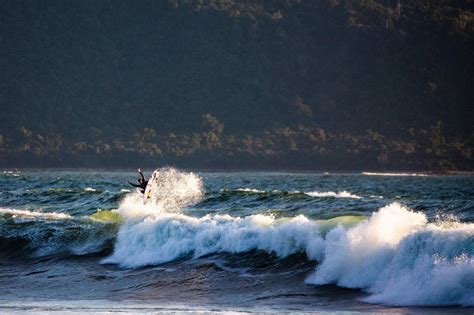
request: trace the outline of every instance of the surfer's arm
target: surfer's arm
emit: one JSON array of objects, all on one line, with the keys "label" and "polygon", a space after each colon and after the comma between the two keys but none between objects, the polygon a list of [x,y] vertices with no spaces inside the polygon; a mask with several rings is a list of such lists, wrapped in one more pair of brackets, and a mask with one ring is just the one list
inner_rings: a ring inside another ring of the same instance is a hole
[{"label": "surfer's arm", "polygon": [[140,175],[143,182],[146,182],[145,178],[140,168],[139,167],[138,172]]},{"label": "surfer's arm", "polygon": [[134,184],[128,181],[129,184],[134,187],[142,187],[140,185],[136,184]]}]

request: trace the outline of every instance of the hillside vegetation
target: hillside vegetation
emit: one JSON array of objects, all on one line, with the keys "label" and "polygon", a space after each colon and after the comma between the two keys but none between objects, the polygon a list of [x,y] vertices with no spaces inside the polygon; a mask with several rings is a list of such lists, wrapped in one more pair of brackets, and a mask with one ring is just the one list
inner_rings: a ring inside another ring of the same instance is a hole
[{"label": "hillside vegetation", "polygon": [[153,167],[163,163],[205,168],[376,169],[473,170],[474,114],[474,1],[350,0],[265,0],[75,1],[7,1],[2,2],[0,13],[0,167],[132,167],[140,165]]}]

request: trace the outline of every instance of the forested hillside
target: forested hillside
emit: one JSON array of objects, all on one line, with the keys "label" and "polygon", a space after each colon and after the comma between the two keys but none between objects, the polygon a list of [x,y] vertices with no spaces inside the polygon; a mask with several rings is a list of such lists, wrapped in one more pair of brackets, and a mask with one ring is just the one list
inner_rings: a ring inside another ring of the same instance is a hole
[{"label": "forested hillside", "polygon": [[202,168],[370,169],[473,170],[474,118],[474,1],[378,0],[263,0],[77,1],[6,1],[0,5],[0,167],[112,167],[157,166],[163,163]]}]

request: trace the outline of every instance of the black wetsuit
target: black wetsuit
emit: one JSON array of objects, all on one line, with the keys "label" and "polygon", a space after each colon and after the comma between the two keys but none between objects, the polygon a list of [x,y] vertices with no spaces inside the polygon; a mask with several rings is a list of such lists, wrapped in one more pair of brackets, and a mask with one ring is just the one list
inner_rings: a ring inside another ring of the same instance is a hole
[{"label": "black wetsuit", "polygon": [[128,183],[131,185],[140,189],[138,190],[143,194],[145,191],[146,187],[148,183],[148,182],[145,178],[142,172],[139,172],[141,178],[138,179],[139,184],[134,184],[130,182]]}]

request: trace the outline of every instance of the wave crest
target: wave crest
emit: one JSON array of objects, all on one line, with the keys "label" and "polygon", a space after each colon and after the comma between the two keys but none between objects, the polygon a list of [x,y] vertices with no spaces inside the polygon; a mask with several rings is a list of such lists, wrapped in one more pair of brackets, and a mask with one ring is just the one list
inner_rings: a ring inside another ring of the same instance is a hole
[{"label": "wave crest", "polygon": [[442,224],[428,223],[424,214],[415,212],[394,202],[374,213],[370,219],[350,229],[339,227],[329,232],[325,240],[323,260],[314,273],[305,281],[312,284],[325,284],[334,283],[340,286],[365,289],[372,294],[364,300],[368,302],[381,303],[393,305],[451,305],[455,304],[468,305],[474,304],[472,293],[474,289],[474,282],[465,279],[474,279],[474,225],[457,223],[448,225]]},{"label": "wave crest", "polygon": [[239,253],[246,252],[256,249],[274,253],[281,258],[297,252],[306,252],[309,257],[316,259],[321,251],[323,243],[316,223],[302,216],[282,221],[266,215],[255,215],[242,218],[223,215],[206,216],[202,218],[195,218],[180,214],[163,214],[157,217],[148,217],[138,222],[130,222],[121,228],[113,255],[103,261],[105,263],[117,263],[124,267],[136,267],[167,262],[189,255],[197,257],[213,253]]}]

